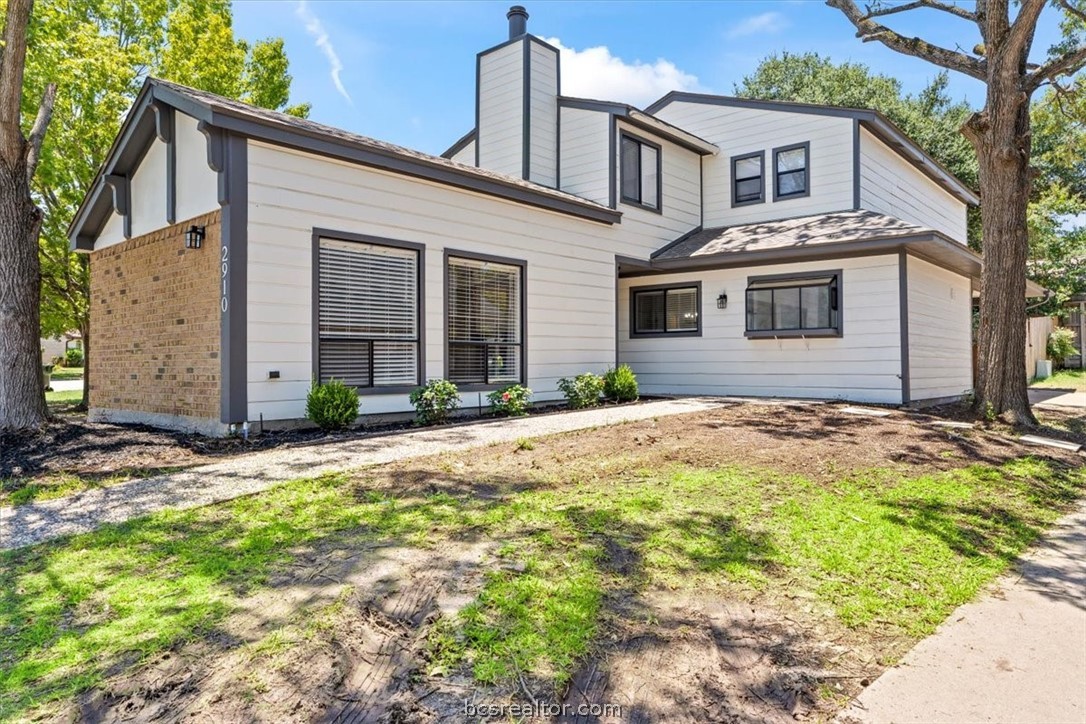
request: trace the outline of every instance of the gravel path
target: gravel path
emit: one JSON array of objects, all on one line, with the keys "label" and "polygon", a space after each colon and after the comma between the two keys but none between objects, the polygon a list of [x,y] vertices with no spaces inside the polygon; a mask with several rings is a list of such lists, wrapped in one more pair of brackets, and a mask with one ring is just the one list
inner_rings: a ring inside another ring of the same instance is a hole
[{"label": "gravel path", "polygon": [[118,523],[167,508],[187,509],[255,493],[289,480],[434,454],[539,436],[668,415],[698,412],[722,405],[720,398],[687,398],[439,428],[363,438],[343,442],[277,449],[246,455],[176,473],[90,490],[68,497],[14,507],[0,508],[0,549],[16,548],[67,535],[90,531],[106,523]]}]

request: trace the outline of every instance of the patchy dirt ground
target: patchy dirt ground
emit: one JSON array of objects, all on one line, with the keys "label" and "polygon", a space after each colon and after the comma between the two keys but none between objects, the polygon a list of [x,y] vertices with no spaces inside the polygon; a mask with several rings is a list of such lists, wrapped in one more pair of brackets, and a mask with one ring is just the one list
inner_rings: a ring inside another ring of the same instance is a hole
[{"label": "patchy dirt ground", "polygon": [[[766,722],[825,719],[913,643],[872,628],[859,633],[842,625],[807,597],[738,590],[729,595],[691,590],[646,590],[633,585],[634,563],[619,546],[609,550],[604,566],[618,579],[631,578],[631,587],[608,590],[597,642],[570,684],[561,691],[527,676],[503,688],[479,688],[464,670],[428,676],[426,639],[430,624],[470,603],[482,587],[486,571],[504,564],[493,555],[501,541],[457,541],[430,549],[361,546],[347,538],[304,552],[218,628],[139,667],[120,668],[105,686],[88,692],[61,713],[61,718],[90,721],[267,721],[400,722],[465,721],[464,701],[494,704],[534,701],[569,705],[564,721],[677,721]],[[1063,465],[1083,465],[1083,457],[1055,449],[1022,446],[1005,430],[949,430],[931,426],[937,417],[896,412],[884,418],[847,415],[836,405],[737,404],[705,413],[669,417],[561,435],[512,453],[507,445],[371,468],[356,476],[360,492],[382,489],[490,497],[507,495],[530,479],[532,486],[581,485],[674,464],[710,468],[729,465],[756,467],[828,483],[851,472],[875,468],[908,469],[912,474],[958,468],[974,463],[996,465],[1027,454],[1049,457]],[[129,455],[158,448],[198,457],[223,451],[198,452],[165,434],[147,432],[117,443]],[[576,706],[618,704],[622,718],[576,714]],[[1069,437],[1078,418],[1056,421]]]}]

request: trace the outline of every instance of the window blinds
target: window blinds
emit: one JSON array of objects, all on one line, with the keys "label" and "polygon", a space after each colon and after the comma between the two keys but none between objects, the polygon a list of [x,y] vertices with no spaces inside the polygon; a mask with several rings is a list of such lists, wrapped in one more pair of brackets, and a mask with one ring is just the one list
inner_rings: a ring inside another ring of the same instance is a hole
[{"label": "window blinds", "polygon": [[521,330],[522,318],[521,299],[522,269],[518,266],[451,256],[448,262],[447,316],[449,348],[449,377],[453,382],[485,384],[521,382]]}]

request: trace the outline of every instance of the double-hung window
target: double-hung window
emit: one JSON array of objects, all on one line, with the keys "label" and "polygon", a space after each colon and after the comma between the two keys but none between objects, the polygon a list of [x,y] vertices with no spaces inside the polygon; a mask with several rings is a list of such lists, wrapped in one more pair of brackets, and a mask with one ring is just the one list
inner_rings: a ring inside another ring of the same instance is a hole
[{"label": "double-hung window", "polygon": [[414,386],[420,383],[419,340],[420,285],[419,280],[421,247],[320,238],[317,251],[318,275],[318,326],[317,377],[322,382],[336,379],[356,388],[388,388]]},{"label": "double-hung window", "polygon": [[621,134],[621,196],[623,202],[642,206],[658,212],[661,207],[661,155],[659,146],[626,134]]},{"label": "double-hung window", "polygon": [[798,197],[809,196],[809,142],[790,146],[778,148],[773,150],[775,176],[774,183],[774,201]]},{"label": "double-hung window", "polygon": [[631,291],[631,336],[695,336],[700,334],[700,286],[696,284],[680,284],[678,285],[634,288]]},{"label": "double-hung window", "polygon": [[732,203],[733,207],[765,202],[764,166],[765,156],[764,150],[758,152],[732,157],[731,161],[732,179]]},{"label": "double-hung window", "polygon": [[840,270],[798,275],[754,277],[749,278],[746,293],[746,333],[748,337],[814,336],[839,336],[841,331],[840,297],[841,293]]},{"label": "double-hung window", "polygon": [[446,255],[446,279],[448,379],[458,384],[493,385],[523,382],[524,264],[454,255]]}]

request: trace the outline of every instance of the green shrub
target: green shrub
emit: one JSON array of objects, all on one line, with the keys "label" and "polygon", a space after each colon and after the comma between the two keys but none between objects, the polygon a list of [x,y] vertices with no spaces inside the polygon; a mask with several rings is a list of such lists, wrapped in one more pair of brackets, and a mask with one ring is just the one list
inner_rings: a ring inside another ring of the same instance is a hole
[{"label": "green shrub", "polygon": [[1075,335],[1073,330],[1061,327],[1053,330],[1048,337],[1047,348],[1047,355],[1053,362],[1056,367],[1062,367],[1066,359],[1079,354],[1079,350],[1074,347],[1074,339]]},{"label": "green shrub", "polygon": [[608,370],[603,377],[604,382],[603,391],[605,397],[618,402],[627,402],[637,400],[639,393],[639,388],[635,373],[628,365],[624,364]]},{"label": "green shrub", "polygon": [[526,415],[528,410],[531,406],[531,400],[532,390],[520,384],[512,384],[488,394],[487,396],[492,412],[512,416],[521,416]]},{"label": "green shrub", "polygon": [[77,368],[83,366],[84,362],[84,354],[82,349],[76,348],[70,348],[65,351],[63,366],[70,368]]},{"label": "green shrub", "polygon": [[308,394],[305,413],[307,418],[325,430],[340,430],[346,428],[358,417],[360,400],[356,390],[340,381],[334,379],[322,384],[314,382]]},{"label": "green shrub", "polygon": [[415,389],[410,395],[410,400],[416,411],[416,419],[421,424],[439,424],[445,422],[453,411],[460,407],[460,397],[457,387],[453,382],[442,379],[428,381],[424,386]]},{"label": "green shrub", "polygon": [[579,409],[598,405],[604,385],[604,379],[593,373],[584,373],[573,378],[563,378],[558,381],[558,388],[563,392],[571,409]]}]

